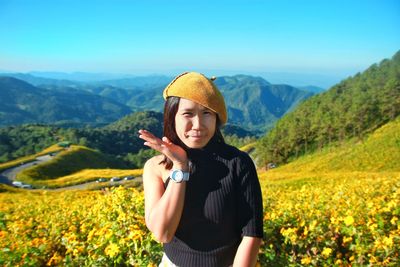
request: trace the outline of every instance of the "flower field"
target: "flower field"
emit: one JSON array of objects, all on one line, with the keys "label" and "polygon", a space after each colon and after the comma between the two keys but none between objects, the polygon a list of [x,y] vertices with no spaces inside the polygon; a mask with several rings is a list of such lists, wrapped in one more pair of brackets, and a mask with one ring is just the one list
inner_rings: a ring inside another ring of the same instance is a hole
[{"label": "flower field", "polygon": [[265,238],[260,257],[262,265],[269,266],[400,266],[400,172],[376,173],[348,172],[337,172],[312,174],[308,173],[287,174],[276,172],[260,174],[263,186],[264,208],[264,230]]},{"label": "flower field", "polygon": [[0,266],[55,266],[59,265],[74,266],[106,266],[123,265],[146,266],[150,263],[159,261],[161,248],[152,238],[146,228],[144,221],[144,201],[142,192],[135,189],[126,189],[121,187],[110,191],[67,191],[60,193],[52,193],[43,191],[42,193],[0,193]]},{"label": "flower field", "polygon": [[[307,174],[308,173],[287,174],[276,172],[260,173],[264,200],[264,240],[259,256],[259,265],[264,266],[400,266],[400,172],[376,173],[346,172]],[[102,191],[81,191],[13,193],[9,192],[0,193],[0,266],[54,266],[58,265],[71,266],[155,266],[161,258],[161,246],[154,240],[144,224],[144,199],[140,189],[118,188]]]}]

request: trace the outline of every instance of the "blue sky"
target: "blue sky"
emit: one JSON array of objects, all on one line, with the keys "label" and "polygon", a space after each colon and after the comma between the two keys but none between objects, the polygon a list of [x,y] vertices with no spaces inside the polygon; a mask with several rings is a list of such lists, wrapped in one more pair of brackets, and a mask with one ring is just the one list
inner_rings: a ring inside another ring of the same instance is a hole
[{"label": "blue sky", "polygon": [[152,73],[169,74],[184,70],[216,70],[229,73],[289,72],[348,76],[365,69],[372,64],[391,57],[400,47],[400,1],[379,0],[315,1],[300,0],[266,1],[152,1],[116,0],[112,1],[72,0],[0,0],[0,71],[24,71],[105,72],[137,74]]}]

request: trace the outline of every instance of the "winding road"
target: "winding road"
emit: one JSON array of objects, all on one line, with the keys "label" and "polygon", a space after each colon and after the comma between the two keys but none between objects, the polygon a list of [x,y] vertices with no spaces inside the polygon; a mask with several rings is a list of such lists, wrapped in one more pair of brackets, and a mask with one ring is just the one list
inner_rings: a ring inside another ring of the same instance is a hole
[{"label": "winding road", "polygon": [[19,166],[4,170],[0,175],[0,183],[9,184],[7,185],[12,185],[12,182],[16,180],[16,175],[23,170],[34,165],[36,165],[50,160],[54,157],[49,155],[43,155],[45,156],[40,156],[36,158],[36,160],[26,163],[22,164]]}]

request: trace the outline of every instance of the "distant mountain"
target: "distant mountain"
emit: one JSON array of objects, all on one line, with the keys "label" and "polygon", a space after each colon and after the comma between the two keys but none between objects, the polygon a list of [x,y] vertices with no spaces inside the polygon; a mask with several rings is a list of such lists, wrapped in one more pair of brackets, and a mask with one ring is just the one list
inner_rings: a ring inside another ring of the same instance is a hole
[{"label": "distant mountain", "polygon": [[144,76],[127,78],[121,79],[105,80],[99,81],[93,84],[101,85],[105,85],[104,84],[126,89],[144,89],[144,90],[157,88],[160,87],[166,87],[168,84],[173,78],[174,77],[170,77],[161,75],[153,75],[149,76]]},{"label": "distant mountain", "polygon": [[[28,73],[0,73],[0,77],[13,77],[27,82],[33,85],[53,89],[58,89],[65,86],[77,88],[92,92],[98,88],[107,87],[116,88],[120,88],[124,90],[142,90],[153,89],[159,87],[164,87],[174,78],[169,76],[159,75],[138,76],[128,75],[96,74],[86,73],[73,73],[71,74],[54,72],[32,72]],[[114,77],[114,79],[110,78]]]},{"label": "distant mountain", "polygon": [[[234,124],[251,131],[262,134],[273,125],[275,121],[299,103],[313,94],[288,85],[277,85],[271,84],[262,78],[244,75],[218,77],[215,82],[225,97],[228,108],[229,118],[229,123]],[[40,78],[27,74],[14,74],[14,76],[29,82],[36,86],[47,90],[47,94],[53,94],[57,95],[61,94],[74,95],[78,96],[83,95],[87,96],[95,94],[101,96],[102,100],[111,102],[115,101],[123,105],[129,106],[132,111],[139,111],[150,110],[162,112],[164,103],[162,96],[162,91],[172,78],[165,76],[158,76],[132,77],[124,79],[111,80],[95,82],[79,82],[67,80],[59,80],[47,78]],[[17,119],[12,119],[9,121],[32,122],[53,122],[58,117],[36,121],[34,117],[29,113],[20,113]],[[89,117],[82,120],[79,115],[74,121],[88,121]],[[25,116],[30,116],[28,120],[21,119]],[[65,115],[61,120],[70,120]],[[100,122],[110,121],[107,117]],[[84,98],[80,97],[75,97],[76,101]],[[114,113],[115,119],[121,116]],[[76,106],[80,106],[78,103],[74,102]],[[97,123],[99,119],[92,121]],[[62,110],[68,110],[66,107]],[[111,112],[108,116],[112,116]]]},{"label": "distant mountain", "polygon": [[347,79],[334,86],[329,90],[308,99],[296,107],[292,112],[287,114],[277,122],[276,126],[265,136],[259,142],[258,149],[259,153],[258,157],[263,159],[263,164],[270,162],[287,162],[303,154],[309,153],[338,141],[343,142],[350,138],[355,138],[362,140],[365,136],[384,124],[394,120],[400,113],[400,50],[390,59],[385,59],[378,64],[374,64],[365,71]]},{"label": "distant mountain", "polygon": [[304,100],[313,95],[312,93],[303,91],[288,85],[275,85],[271,84],[262,78],[244,75],[236,75],[227,77],[218,77],[215,82],[218,87],[224,96],[228,107],[229,123],[236,124],[248,129],[264,132],[275,123],[275,121],[281,117],[299,103]]},{"label": "distant mountain", "polygon": [[[303,100],[313,95],[313,93],[303,91],[288,85],[273,85],[262,78],[244,75],[238,75],[234,76],[228,76],[218,77],[215,82],[225,98],[228,110],[228,123],[237,125],[241,127],[260,134],[273,125],[275,121]],[[152,110],[161,112],[163,110],[164,100],[162,97],[162,92],[165,86],[161,86],[157,88],[146,90],[135,90],[125,99],[130,99],[123,103],[135,110]],[[117,89],[112,90],[114,95],[113,99],[118,96]]]},{"label": "distant mountain", "polygon": [[32,71],[28,73],[30,74],[37,77],[38,77],[54,79],[61,80],[70,80],[84,82],[93,82],[105,80],[120,79],[132,77],[133,75],[122,74],[106,73],[100,73],[78,72],[73,72],[69,73],[63,72],[54,72],[36,71]]},{"label": "distant mountain", "polygon": [[32,85],[21,80],[9,77],[0,77],[0,99],[2,104],[0,107],[0,125],[8,125],[35,122],[36,123],[105,123],[114,121],[131,112],[130,108],[113,100],[72,88],[62,91],[57,91],[39,88]]},{"label": "distant mountain", "polygon": [[63,79],[56,79],[40,77],[35,76],[30,74],[22,73],[0,73],[0,77],[12,77],[26,82],[30,84],[35,86],[46,85],[51,85],[61,87],[61,86],[66,87],[64,86],[73,87],[78,87],[82,85],[80,82]]}]

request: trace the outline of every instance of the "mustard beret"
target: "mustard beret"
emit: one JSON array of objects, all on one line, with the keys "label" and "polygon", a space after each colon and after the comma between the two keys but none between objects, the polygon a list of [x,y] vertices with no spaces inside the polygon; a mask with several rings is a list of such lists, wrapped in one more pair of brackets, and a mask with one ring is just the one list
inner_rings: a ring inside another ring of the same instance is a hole
[{"label": "mustard beret", "polygon": [[221,93],[210,79],[199,73],[193,72],[186,72],[179,75],[164,89],[163,94],[164,100],[171,96],[179,97],[187,99],[197,103],[217,113],[220,120],[223,125],[227,122],[227,113],[224,99]]}]

